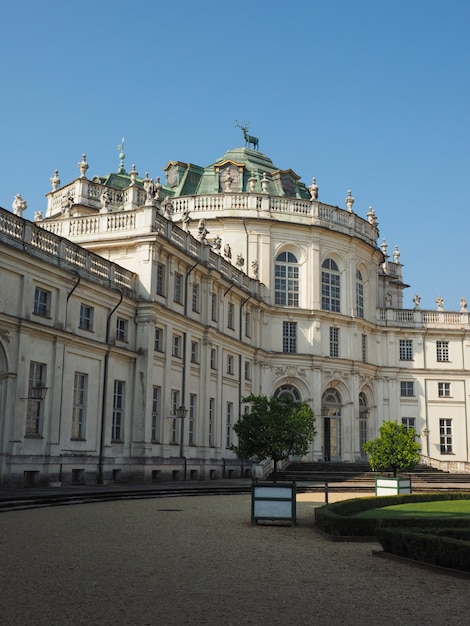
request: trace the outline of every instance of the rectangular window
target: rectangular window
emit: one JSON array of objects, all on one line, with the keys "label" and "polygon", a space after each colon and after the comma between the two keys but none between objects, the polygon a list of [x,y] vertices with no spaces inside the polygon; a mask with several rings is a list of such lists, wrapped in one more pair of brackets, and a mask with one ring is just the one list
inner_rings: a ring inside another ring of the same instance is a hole
[{"label": "rectangular window", "polygon": [[161,391],[161,387],[157,386],[153,386],[152,407],[152,417],[151,434],[151,438],[152,442],[160,442],[160,419]]},{"label": "rectangular window", "polygon": [[295,256],[291,253],[284,252],[277,257],[275,267],[275,304],[281,306],[293,306],[297,307],[299,304],[299,269]]},{"label": "rectangular window", "polygon": [[244,363],[245,371],[245,380],[251,380],[251,361],[247,360],[245,360],[245,365]]},{"label": "rectangular window", "polygon": [[112,426],[111,441],[119,442],[123,440],[123,427],[124,407],[124,403],[125,381],[116,380],[114,381],[113,400]]},{"label": "rectangular window", "polygon": [[28,404],[27,409],[25,434],[31,436],[36,436],[41,434],[42,424],[44,411],[46,375],[46,365],[41,363],[31,362],[30,365],[28,391]]},{"label": "rectangular window", "polygon": [[245,315],[245,336],[249,338],[251,337],[251,313],[249,312],[248,311]]},{"label": "rectangular window", "polygon": [[[328,271],[322,271],[322,285],[321,289],[322,301],[322,310],[327,310],[340,313],[340,275],[335,271],[332,272]],[[323,265],[329,261],[329,265],[331,265],[331,260],[327,260]]]},{"label": "rectangular window", "polygon": [[436,344],[436,351],[437,361],[440,362],[448,362],[449,360],[449,342],[447,341],[437,341]]},{"label": "rectangular window", "polygon": [[72,428],[71,439],[84,439],[85,435],[86,411],[87,397],[88,377],[86,374],[75,372],[74,381],[72,417]]},{"label": "rectangular window", "polygon": [[399,344],[399,360],[406,361],[413,360],[413,340],[407,339],[400,339]]},{"label": "rectangular window", "polygon": [[404,417],[403,419],[402,417],[402,424],[405,425],[407,429],[413,428],[415,429],[416,428],[415,423],[416,425],[416,418],[408,418]]},{"label": "rectangular window", "polygon": [[453,450],[452,441],[452,419],[439,419],[440,427],[440,450],[441,454],[452,454]]},{"label": "rectangular window", "polygon": [[212,321],[217,322],[218,320],[218,310],[217,293],[213,292],[211,294],[211,317]]},{"label": "rectangular window", "polygon": [[199,312],[200,310],[200,291],[199,284],[197,283],[193,283],[192,288],[192,311],[195,312]]},{"label": "rectangular window", "polygon": [[93,330],[94,308],[89,306],[82,303],[80,306],[79,324],[79,328],[90,331]]},{"label": "rectangular window", "polygon": [[183,303],[183,275],[175,271],[174,278],[174,302],[181,304]]},{"label": "rectangular window", "polygon": [[51,301],[51,292],[37,287],[35,289],[34,308],[33,310],[34,314],[43,316],[50,317]]},{"label": "rectangular window", "polygon": [[234,323],[234,304],[232,303],[228,303],[228,310],[227,325],[229,329],[233,329],[235,328]]},{"label": "rectangular window", "polygon": [[170,444],[178,444],[179,423],[179,418],[177,418],[177,410],[180,405],[180,394],[178,390],[171,390],[171,416],[170,439]]},{"label": "rectangular window", "polygon": [[234,357],[231,355],[227,355],[227,374],[233,375],[234,373]]},{"label": "rectangular window", "polygon": [[226,409],[226,448],[230,448],[232,444],[232,437],[233,415],[233,402],[227,402]]},{"label": "rectangular window", "polygon": [[356,283],[356,313],[358,318],[364,318],[364,286],[361,281],[357,280]]},{"label": "rectangular window", "polygon": [[164,352],[164,333],[162,328],[155,328],[155,335],[154,350],[157,352]]},{"label": "rectangular window", "polygon": [[414,385],[414,381],[400,381],[400,396],[403,397],[414,397],[415,395]]},{"label": "rectangular window", "polygon": [[156,270],[156,293],[161,296],[165,296],[166,292],[165,286],[166,266],[158,262]]},{"label": "rectangular window", "polygon": [[451,383],[447,382],[438,382],[438,396],[441,397],[450,397],[451,395]]},{"label": "rectangular window", "polygon": [[128,321],[122,318],[118,317],[116,321],[116,339],[117,341],[126,342],[127,340],[128,328]]},{"label": "rectangular window", "polygon": [[297,350],[297,322],[283,321],[283,352],[288,353],[295,353]]},{"label": "rectangular window", "polygon": [[214,447],[214,436],[215,414],[215,398],[210,398],[209,403],[209,409],[208,432],[208,444],[210,447]]},{"label": "rectangular window", "polygon": [[190,394],[189,398],[190,402],[189,407],[188,432],[188,445],[192,446],[196,445],[196,439],[195,430],[197,407],[197,394]]},{"label": "rectangular window", "polygon": [[177,334],[173,334],[172,343],[172,356],[174,357],[181,358],[182,356],[182,338],[181,336]]},{"label": "rectangular window", "polygon": [[330,327],[329,331],[330,353],[330,357],[339,357],[339,328]]},{"label": "rectangular window", "polygon": [[361,354],[362,362],[367,362],[367,336],[363,334],[361,337]]},{"label": "rectangular window", "polygon": [[195,341],[191,341],[191,362],[197,364],[199,363],[199,342]]},{"label": "rectangular window", "polygon": [[210,353],[210,367],[212,370],[216,370],[217,368],[217,352],[215,348],[211,348]]}]

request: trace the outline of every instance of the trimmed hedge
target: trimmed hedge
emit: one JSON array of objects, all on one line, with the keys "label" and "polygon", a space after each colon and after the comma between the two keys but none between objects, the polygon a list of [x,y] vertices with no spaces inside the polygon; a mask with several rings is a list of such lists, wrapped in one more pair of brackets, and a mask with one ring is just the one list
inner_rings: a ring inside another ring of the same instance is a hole
[{"label": "trimmed hedge", "polygon": [[[377,530],[377,538],[385,552],[429,564],[470,573],[470,541],[453,537],[454,529],[440,529],[436,533],[424,532],[417,528],[409,529],[403,529],[382,527]],[[469,530],[465,530],[466,536],[470,537]]]},{"label": "trimmed hedge", "polygon": [[[440,500],[449,500],[470,499],[470,493],[460,492],[445,492],[447,493],[414,494],[387,496],[376,496],[365,498],[358,498],[326,505],[315,509],[315,521],[318,528],[324,532],[334,537],[371,537],[376,535],[377,529],[385,527],[397,527],[408,528],[419,525],[420,529],[429,528],[443,528],[449,526],[449,518],[418,518],[378,519],[367,519],[355,517],[358,513],[376,508],[387,506],[417,502],[424,502]],[[470,528],[470,517],[452,519],[452,527]]]}]

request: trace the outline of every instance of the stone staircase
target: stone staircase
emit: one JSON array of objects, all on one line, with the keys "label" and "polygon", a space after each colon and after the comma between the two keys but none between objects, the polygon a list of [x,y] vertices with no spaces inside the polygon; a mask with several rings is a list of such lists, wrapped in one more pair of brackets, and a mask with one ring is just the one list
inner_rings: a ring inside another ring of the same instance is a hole
[{"label": "stone staircase", "polygon": [[[376,473],[371,471],[369,464],[365,462],[342,463],[338,462],[292,462],[282,471],[277,471],[277,480],[284,481],[331,483],[360,483],[366,486],[370,484],[370,488],[374,488]],[[460,489],[468,487],[470,491],[470,473],[454,473],[446,472],[424,465],[419,465],[413,471],[405,472],[406,476],[411,476],[414,485],[433,485],[442,484],[445,489],[448,484],[458,483]]]}]

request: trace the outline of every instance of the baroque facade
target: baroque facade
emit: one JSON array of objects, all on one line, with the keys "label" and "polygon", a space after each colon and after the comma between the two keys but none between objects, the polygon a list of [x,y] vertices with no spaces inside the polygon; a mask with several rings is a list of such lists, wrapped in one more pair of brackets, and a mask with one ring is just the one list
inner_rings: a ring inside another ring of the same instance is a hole
[{"label": "baroque facade", "polygon": [[165,183],[125,169],[123,151],[117,173],[89,178],[85,154],[78,165],[79,177],[63,187],[55,171],[45,213],[37,212],[33,223],[21,217],[27,204],[17,195],[12,212],[0,209],[0,481],[4,485],[202,479],[252,475],[252,464],[237,460],[230,448],[234,440],[233,425],[245,408],[241,399],[250,393],[271,395],[288,394],[311,405],[317,418],[317,436],[305,461],[364,461],[363,442],[376,436],[383,420],[396,419],[416,428],[421,440],[423,462],[448,470],[469,470],[468,365],[470,361],[469,316],[465,300],[457,312],[446,312],[440,299],[436,311],[421,310],[418,295],[413,309],[403,309],[404,284],[398,247],[389,255],[385,239],[378,245],[378,223],[373,208],[362,218],[353,211],[354,199],[348,191],[344,209],[321,202],[315,178],[308,188],[293,170],[281,170],[263,153],[247,147],[231,150],[207,168],[171,160],[164,169]]}]

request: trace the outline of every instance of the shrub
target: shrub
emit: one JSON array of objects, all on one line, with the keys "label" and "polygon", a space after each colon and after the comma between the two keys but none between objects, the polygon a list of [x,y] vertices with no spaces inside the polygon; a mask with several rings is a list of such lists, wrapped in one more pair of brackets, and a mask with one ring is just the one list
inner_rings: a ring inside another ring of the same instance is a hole
[{"label": "shrub", "polygon": [[[400,527],[407,528],[419,525],[420,529],[431,528],[440,528],[449,527],[449,518],[423,518],[367,519],[355,517],[358,513],[380,507],[400,504],[441,500],[470,499],[470,493],[450,492],[444,493],[422,494],[414,494],[360,498],[352,499],[323,506],[315,509],[315,522],[317,527],[324,532],[334,537],[368,537],[375,536],[378,528],[389,527]],[[452,521],[452,526],[457,528],[470,528],[470,518],[457,518]]]},{"label": "shrub", "polygon": [[[382,527],[377,530],[377,538],[385,552],[399,556],[438,566],[455,569],[466,572],[470,572],[470,541],[443,535],[444,530],[433,532],[423,532],[419,529],[415,528],[410,529]],[[446,533],[450,530],[446,529]],[[466,532],[468,537],[468,529]]]}]

